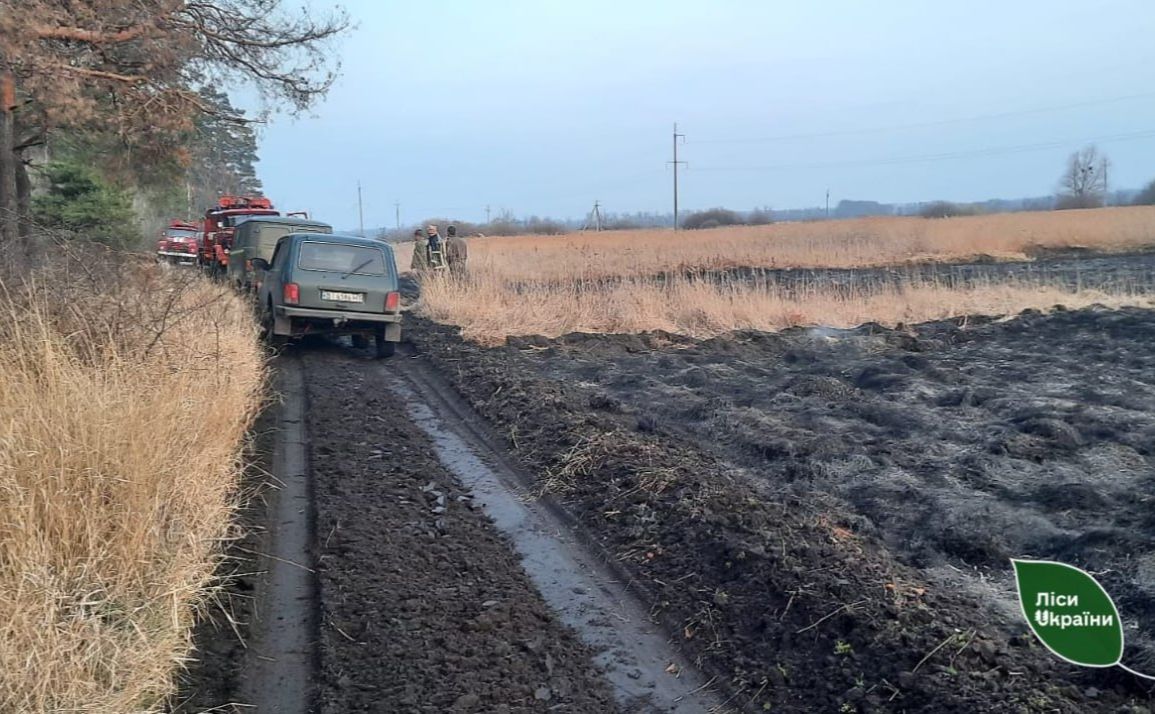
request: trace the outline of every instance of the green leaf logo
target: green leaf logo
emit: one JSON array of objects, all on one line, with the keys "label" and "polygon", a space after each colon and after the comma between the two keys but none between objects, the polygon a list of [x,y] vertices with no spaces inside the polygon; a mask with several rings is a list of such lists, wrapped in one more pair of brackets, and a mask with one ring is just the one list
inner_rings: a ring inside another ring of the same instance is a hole
[{"label": "green leaf logo", "polygon": [[1118,612],[1109,595],[1091,575],[1075,567],[1057,562],[1012,559],[1022,611],[1032,631],[1047,648],[1061,658],[1074,664],[1091,667],[1110,667],[1119,664],[1123,653],[1123,631]]}]

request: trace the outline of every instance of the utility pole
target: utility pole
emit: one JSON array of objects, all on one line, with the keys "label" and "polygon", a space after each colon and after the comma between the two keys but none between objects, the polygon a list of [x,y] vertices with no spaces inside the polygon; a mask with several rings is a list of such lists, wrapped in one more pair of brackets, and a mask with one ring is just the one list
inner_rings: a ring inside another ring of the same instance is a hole
[{"label": "utility pole", "polygon": [[362,187],[359,180],[357,185],[358,197],[358,205],[359,217],[360,235],[363,239],[365,236],[363,214]]},{"label": "utility pole", "polygon": [[826,191],[826,199],[825,216],[828,221],[830,216],[829,201],[830,197],[830,192],[829,187]]},{"label": "utility pole", "polygon": [[485,209],[486,215],[486,225],[489,225],[491,222],[491,208],[488,204]]},{"label": "utility pole", "polygon": [[599,233],[602,229],[600,211],[600,201],[595,200],[593,212],[595,225],[595,231]]},{"label": "utility pole", "polygon": [[671,163],[673,167],[673,201],[674,223],[674,231],[678,231],[678,169],[679,165],[686,165],[686,162],[678,160],[678,153],[677,151],[679,138],[685,139],[685,134],[679,134],[677,130],[677,125],[675,122],[673,133],[673,159]]},{"label": "utility pole", "polygon": [[400,230],[400,202],[398,201],[394,203],[395,209],[395,226],[398,231]]}]

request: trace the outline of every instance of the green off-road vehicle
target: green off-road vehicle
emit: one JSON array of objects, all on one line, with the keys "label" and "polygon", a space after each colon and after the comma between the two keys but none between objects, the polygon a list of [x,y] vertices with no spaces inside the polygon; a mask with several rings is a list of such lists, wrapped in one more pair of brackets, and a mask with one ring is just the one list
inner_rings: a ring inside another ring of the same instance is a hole
[{"label": "green off-road vehicle", "polygon": [[241,220],[236,227],[229,258],[228,269],[228,278],[235,288],[244,292],[252,291],[261,277],[254,272],[252,260],[259,257],[270,262],[277,243],[281,237],[291,233],[319,233],[330,234],[334,231],[329,224],[295,217],[273,216],[255,216]]},{"label": "green off-road vehicle", "polygon": [[377,357],[391,356],[401,336],[401,318],[397,268],[392,247],[379,241],[351,236],[314,233],[293,233],[283,237],[277,242],[271,261],[253,257],[253,267],[260,275],[256,290],[263,331],[273,344],[306,335],[351,335],[355,347],[367,347],[371,337],[375,342]]}]

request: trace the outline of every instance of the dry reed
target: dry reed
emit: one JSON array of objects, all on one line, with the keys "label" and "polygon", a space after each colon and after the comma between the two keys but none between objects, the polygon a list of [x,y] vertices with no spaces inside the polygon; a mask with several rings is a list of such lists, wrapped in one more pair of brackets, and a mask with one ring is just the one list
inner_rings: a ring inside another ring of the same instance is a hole
[{"label": "dry reed", "polygon": [[[1077,290],[1056,280],[983,281],[959,287],[919,279],[851,291],[817,283],[799,291],[750,274],[726,273],[737,268],[858,268],[911,263],[961,261],[987,256],[1006,261],[1027,260],[1034,250],[1082,247],[1104,252],[1135,250],[1155,245],[1155,207],[1136,207],[1075,211],[1009,214],[946,219],[888,218],[729,228],[677,233],[656,230],[472,239],[469,279],[439,277],[424,280],[420,311],[435,320],[461,326],[467,338],[491,343],[516,334],[555,336],[574,331],[622,333],[659,329],[703,338],[736,329],[772,330],[807,324],[847,327],[871,321],[887,324],[911,323],[970,313],[1005,314],[1063,304],[1067,306],[1149,304],[1147,296],[1128,285],[1104,291]],[[402,265],[408,263],[410,245],[397,252]]]},{"label": "dry reed", "polygon": [[492,345],[509,336],[535,334],[553,337],[571,332],[626,333],[659,330],[704,338],[735,330],[748,329],[772,331],[799,325],[853,327],[870,321],[893,326],[971,314],[1006,315],[1030,308],[1044,311],[1059,304],[1072,309],[1098,303],[1112,307],[1155,304],[1147,295],[1130,290],[1077,290],[1046,281],[984,282],[960,288],[922,280],[855,290],[834,290],[815,285],[800,291],[765,282],[677,277],[660,281],[648,278],[562,283],[513,283],[476,273],[468,279],[436,278],[424,281],[420,311],[433,320],[460,326],[464,337]]},{"label": "dry reed", "polygon": [[28,282],[0,281],[0,613],[0,712],[161,712],[174,689],[174,674],[190,653],[190,632],[196,609],[202,605],[236,503],[241,446],[260,401],[264,361],[250,311],[233,295],[198,278],[172,280],[147,269],[111,266],[123,279],[98,280],[103,267],[79,261],[58,272],[40,271]]},{"label": "dry reed", "polygon": [[[805,267],[866,267],[925,261],[966,261],[982,255],[1004,260],[1026,260],[1034,249],[1081,247],[1104,251],[1126,251],[1155,245],[1155,207],[1125,207],[1088,210],[1003,214],[931,220],[911,217],[845,220],[721,228],[677,233],[665,230],[589,232],[556,236],[493,237],[470,240],[471,262],[511,280],[570,280],[751,267],[778,268]],[[407,268],[411,255],[412,243],[398,246],[398,263]]]}]

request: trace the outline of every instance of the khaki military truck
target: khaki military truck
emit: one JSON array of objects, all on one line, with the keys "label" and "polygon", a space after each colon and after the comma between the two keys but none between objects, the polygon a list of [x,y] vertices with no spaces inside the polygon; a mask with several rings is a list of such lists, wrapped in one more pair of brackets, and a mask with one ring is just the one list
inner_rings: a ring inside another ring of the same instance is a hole
[{"label": "khaki military truck", "polygon": [[256,290],[261,276],[253,269],[253,258],[260,258],[270,263],[277,243],[283,236],[294,233],[306,233],[333,234],[332,226],[322,222],[293,217],[271,216],[255,216],[243,220],[236,227],[228,263],[228,280],[235,288],[243,292],[251,292]]}]

